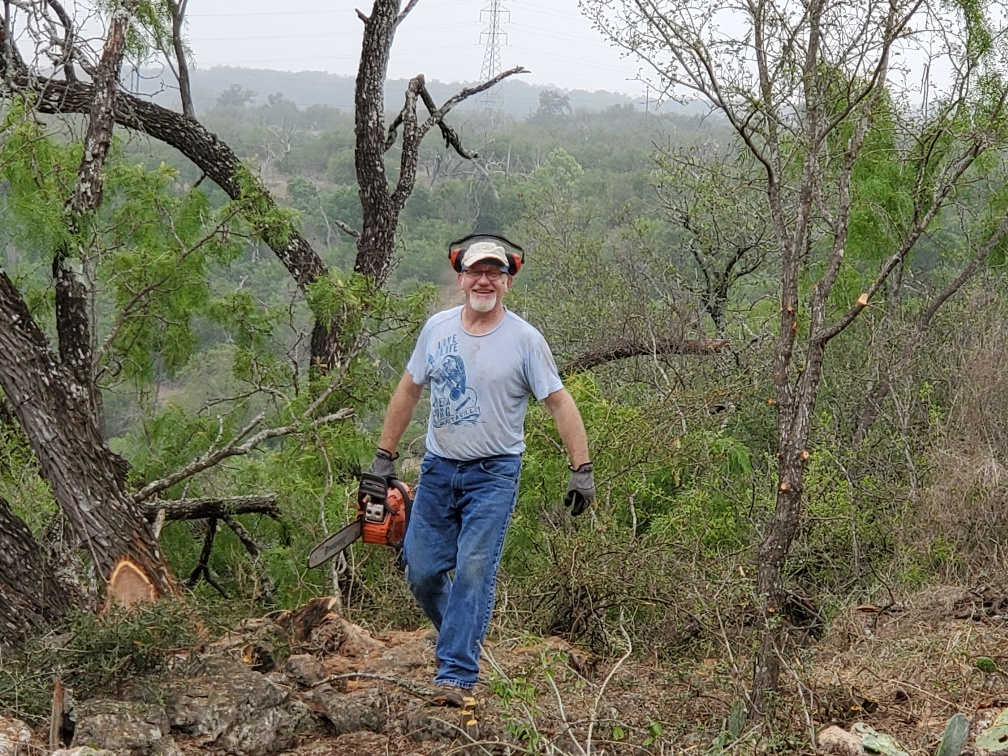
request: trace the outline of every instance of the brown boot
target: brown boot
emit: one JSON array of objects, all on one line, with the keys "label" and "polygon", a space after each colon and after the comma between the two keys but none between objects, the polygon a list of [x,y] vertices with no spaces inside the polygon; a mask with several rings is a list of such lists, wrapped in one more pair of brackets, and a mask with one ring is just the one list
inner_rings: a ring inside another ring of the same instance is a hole
[{"label": "brown boot", "polygon": [[439,684],[435,689],[429,700],[432,703],[439,706],[444,706],[461,709],[467,704],[466,698],[471,698],[471,692],[457,686],[445,684]]}]

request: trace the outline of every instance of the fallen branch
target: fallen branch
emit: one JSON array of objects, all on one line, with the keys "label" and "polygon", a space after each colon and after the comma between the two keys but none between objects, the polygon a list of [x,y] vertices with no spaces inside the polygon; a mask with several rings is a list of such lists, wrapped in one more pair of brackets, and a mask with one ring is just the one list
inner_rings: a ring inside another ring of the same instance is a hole
[{"label": "fallen branch", "polygon": [[222,519],[228,525],[245,547],[248,552],[254,557],[260,556],[262,549],[254,541],[245,528],[237,520],[230,516],[227,516]]},{"label": "fallen branch", "polygon": [[181,520],[219,518],[244,514],[265,514],[275,519],[280,515],[276,496],[271,494],[232,497],[170,500],[154,499],[147,504],[147,518],[153,522],[159,512],[163,512],[165,520],[177,521]]},{"label": "fallen branch", "polygon": [[721,353],[728,345],[730,341],[721,339],[689,339],[668,338],[660,340],[640,339],[624,339],[594,347],[575,358],[562,367],[561,372],[563,374],[589,370],[607,363],[638,356],[673,355],[711,355]]}]

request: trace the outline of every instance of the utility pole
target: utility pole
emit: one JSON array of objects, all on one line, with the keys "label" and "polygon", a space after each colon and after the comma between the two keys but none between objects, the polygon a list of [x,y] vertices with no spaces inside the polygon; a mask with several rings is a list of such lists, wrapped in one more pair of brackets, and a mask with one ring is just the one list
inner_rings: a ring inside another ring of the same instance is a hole
[{"label": "utility pole", "polygon": [[[501,72],[501,54],[500,50],[502,37],[506,42],[506,33],[501,31],[501,14],[509,14],[508,10],[502,8],[500,0],[490,0],[490,6],[481,10],[481,16],[486,14],[490,17],[488,26],[481,34],[481,39],[485,37],[486,41],[486,46],[480,81],[487,81]],[[479,103],[484,113],[493,119],[499,114],[500,106],[499,87],[493,87],[481,93]]]}]

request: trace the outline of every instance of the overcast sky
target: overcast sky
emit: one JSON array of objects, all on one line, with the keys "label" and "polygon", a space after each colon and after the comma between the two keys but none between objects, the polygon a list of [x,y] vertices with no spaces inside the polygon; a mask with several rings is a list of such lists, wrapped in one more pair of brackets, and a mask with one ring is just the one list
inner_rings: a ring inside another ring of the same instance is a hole
[{"label": "overcast sky", "polygon": [[[293,71],[313,70],[354,76],[359,62],[362,25],[354,10],[371,11],[369,0],[206,0],[188,4],[189,37],[198,67],[207,68],[223,65]],[[645,84],[634,80],[642,66],[638,61],[620,56],[579,11],[578,0],[500,0],[500,69],[523,66],[531,71],[518,78],[533,85],[554,85],[563,89],[606,90],[645,98]],[[408,78],[419,73],[444,83],[480,81],[487,49],[491,0],[421,0],[396,32],[388,74],[393,78]]]}]

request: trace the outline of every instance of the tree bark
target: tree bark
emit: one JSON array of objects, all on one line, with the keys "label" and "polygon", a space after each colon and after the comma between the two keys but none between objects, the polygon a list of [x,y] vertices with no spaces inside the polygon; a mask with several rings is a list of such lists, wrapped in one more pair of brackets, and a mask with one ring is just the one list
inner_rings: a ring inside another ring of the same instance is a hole
[{"label": "tree bark", "polygon": [[20,294],[5,273],[0,270],[0,385],[38,460],[42,477],[48,482],[59,505],[89,551],[99,572],[106,578],[123,557],[131,560],[147,573],[159,595],[176,595],[179,589],[154,540],[144,510],[125,493],[119,473],[121,460],[106,447],[92,416],[87,387],[80,385],[71,371],[53,358],[42,331],[36,326]]},{"label": "tree bark", "polygon": [[0,543],[4,544],[0,552],[0,650],[17,646],[32,633],[43,631],[66,614],[73,604],[56,577],[52,566],[29,529],[12,511],[7,501],[0,497]]},{"label": "tree bark", "polygon": [[125,4],[114,12],[109,32],[96,73],[93,98],[89,112],[88,125],[84,141],[84,150],[73,192],[66,207],[67,239],[76,241],[77,250],[71,249],[71,241],[63,241],[55,252],[53,262],[56,320],[60,356],[63,363],[74,375],[78,385],[86,387],[98,427],[104,429],[99,390],[94,381],[92,330],[90,320],[91,285],[88,281],[91,255],[86,237],[92,215],[101,204],[104,183],[103,170],[112,137],[117,81],[125,49],[127,28],[136,2]]},{"label": "tree bark", "polygon": [[276,496],[250,496],[221,499],[199,499],[155,500],[145,503],[148,520],[153,520],[160,511],[164,511],[164,519],[169,521],[195,519],[223,518],[234,515],[247,514],[265,514],[276,519],[280,514]]}]

